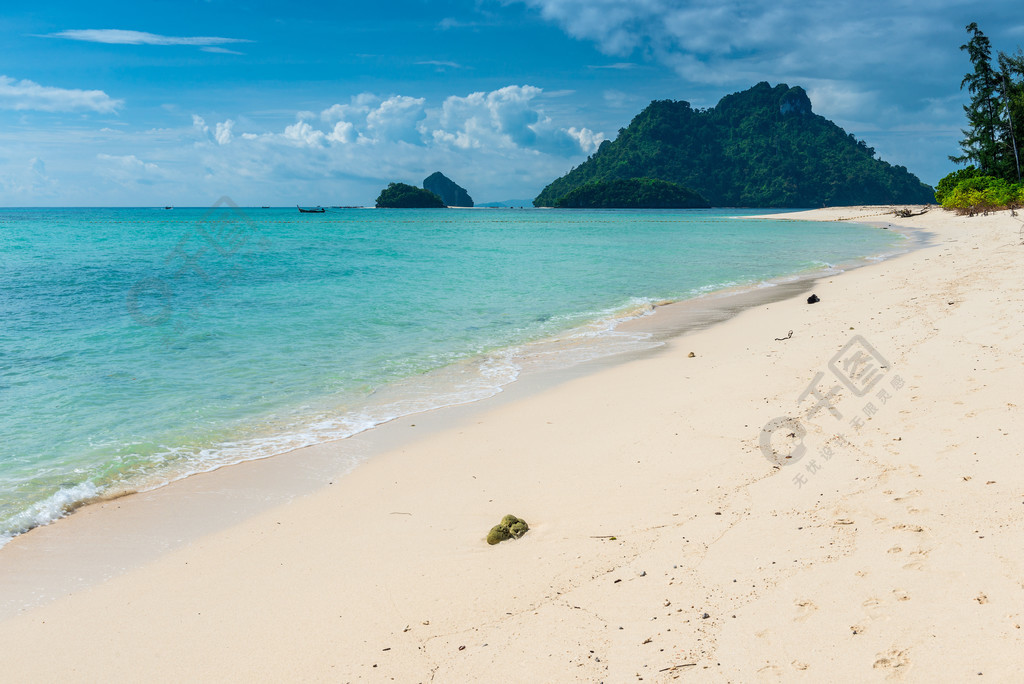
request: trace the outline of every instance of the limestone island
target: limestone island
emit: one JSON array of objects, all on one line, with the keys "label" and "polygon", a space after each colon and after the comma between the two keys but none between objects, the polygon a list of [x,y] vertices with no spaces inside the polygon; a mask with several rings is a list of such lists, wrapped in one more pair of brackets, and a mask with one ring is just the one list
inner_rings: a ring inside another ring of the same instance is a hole
[{"label": "limestone island", "polygon": [[394,183],[389,183],[388,187],[382,190],[376,200],[376,208],[445,208],[445,204],[439,196],[427,190],[403,183]]},{"label": "limestone island", "polygon": [[549,184],[534,201],[534,206],[555,207],[560,199],[587,183],[653,177],[691,189],[716,207],[805,207],[904,204],[927,204],[935,201],[934,191],[902,166],[892,165],[876,156],[875,150],[828,119],[813,112],[811,102],[803,88],[780,84],[774,87],[763,81],[748,90],[725,96],[714,108],[695,109],[686,101],[655,100],[619,132],[615,141],[604,141],[588,160]]},{"label": "limestone island", "polygon": [[474,207],[474,201],[465,189],[454,182],[439,171],[437,171],[424,179],[422,184],[423,188],[439,196],[446,206],[453,207]]}]

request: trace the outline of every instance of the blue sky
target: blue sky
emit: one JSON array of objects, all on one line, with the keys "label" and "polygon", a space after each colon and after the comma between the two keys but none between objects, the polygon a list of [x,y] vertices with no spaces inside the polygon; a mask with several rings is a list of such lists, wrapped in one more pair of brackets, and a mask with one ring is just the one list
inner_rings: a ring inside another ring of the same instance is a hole
[{"label": "blue sky", "polygon": [[369,204],[389,180],[416,183],[437,169],[467,188],[477,202],[533,197],[550,181],[586,159],[603,138],[610,138],[652,99],[680,99],[702,108],[762,80],[806,87],[815,110],[866,141],[886,160],[906,166],[931,185],[953,168],[946,155],[956,153],[965,99],[958,86],[969,64],[958,48],[966,39],[965,24],[976,20],[997,49],[1012,51],[1024,43],[1024,13],[1018,0],[907,2],[793,0],[755,1],[459,0],[368,3],[184,0],[133,3],[49,1],[4,3],[0,16],[0,206],[206,206],[226,194],[242,205]]}]

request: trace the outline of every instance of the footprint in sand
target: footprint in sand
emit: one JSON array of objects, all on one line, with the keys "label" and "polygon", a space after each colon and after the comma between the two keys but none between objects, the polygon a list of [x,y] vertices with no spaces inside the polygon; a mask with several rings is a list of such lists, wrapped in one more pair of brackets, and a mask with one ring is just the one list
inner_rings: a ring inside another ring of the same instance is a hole
[{"label": "footprint in sand", "polygon": [[897,601],[909,601],[910,597],[908,593],[901,589],[894,589],[892,592]]},{"label": "footprint in sand", "polygon": [[798,609],[798,613],[794,620],[796,622],[803,622],[810,618],[818,609],[815,603],[808,600],[799,600],[795,602]]},{"label": "footprint in sand", "polygon": [[901,496],[895,497],[892,501],[898,502],[913,498],[919,496],[923,493],[922,490],[916,489],[907,492]]},{"label": "footprint in sand", "polygon": [[909,553],[910,562],[903,566],[903,569],[914,570],[923,570],[925,566],[925,562],[931,549],[928,549],[919,547],[919,548]]},{"label": "footprint in sand", "polygon": [[878,669],[890,669],[896,671],[902,668],[906,668],[910,663],[907,650],[892,649],[882,653],[876,654],[876,659],[873,664],[873,668]]},{"label": "footprint in sand", "polygon": [[861,606],[865,608],[866,613],[871,619],[876,619],[882,616],[885,612],[883,608],[884,602],[877,598],[872,597],[864,601]]}]

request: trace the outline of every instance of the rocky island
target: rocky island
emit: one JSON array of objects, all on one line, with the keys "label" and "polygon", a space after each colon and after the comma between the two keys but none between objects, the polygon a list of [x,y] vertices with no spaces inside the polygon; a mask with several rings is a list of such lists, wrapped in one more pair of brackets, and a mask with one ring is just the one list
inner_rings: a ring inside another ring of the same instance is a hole
[{"label": "rocky island", "polygon": [[438,170],[424,179],[422,185],[424,189],[438,195],[447,207],[474,207],[473,200],[466,190],[448,178]]},{"label": "rocky island", "polygon": [[875,156],[875,150],[812,110],[811,102],[803,88],[780,84],[774,87],[763,81],[748,90],[723,97],[715,108],[695,109],[686,101],[661,100],[652,102],[612,141],[605,141],[587,161],[547,186],[534,201],[535,206],[552,207],[587,183],[643,178],[658,179],[690,188],[716,207],[808,207],[896,203],[919,204],[935,202],[934,191],[902,166],[893,166]]},{"label": "rocky island", "polygon": [[389,183],[388,187],[381,191],[376,200],[376,208],[442,208],[446,206],[440,197],[432,192],[404,183]]}]

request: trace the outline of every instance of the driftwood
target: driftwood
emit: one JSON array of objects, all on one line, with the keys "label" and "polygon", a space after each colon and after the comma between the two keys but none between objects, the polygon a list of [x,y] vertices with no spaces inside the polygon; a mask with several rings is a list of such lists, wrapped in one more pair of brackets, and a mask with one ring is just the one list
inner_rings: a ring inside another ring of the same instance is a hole
[{"label": "driftwood", "polygon": [[906,218],[923,215],[928,212],[930,207],[926,205],[919,212],[915,213],[909,208],[898,209],[894,209],[893,212],[894,215],[901,218]]}]

